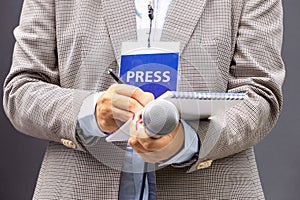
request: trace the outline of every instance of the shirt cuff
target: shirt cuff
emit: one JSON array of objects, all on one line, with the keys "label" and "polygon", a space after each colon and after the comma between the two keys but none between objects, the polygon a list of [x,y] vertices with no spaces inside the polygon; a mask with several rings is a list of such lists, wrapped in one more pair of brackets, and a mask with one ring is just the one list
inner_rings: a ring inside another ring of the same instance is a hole
[{"label": "shirt cuff", "polygon": [[187,161],[191,159],[194,155],[198,153],[199,149],[199,140],[197,134],[185,121],[181,119],[181,122],[183,126],[184,132],[184,146],[181,150],[180,152],[179,152],[174,156],[170,159],[159,164],[159,167],[162,167],[167,165],[176,164],[182,163]]},{"label": "shirt cuff", "polygon": [[100,129],[97,123],[95,113],[95,109],[98,98],[104,93],[102,92],[98,92],[100,93],[94,93],[90,95],[84,100],[79,113],[77,117],[77,133],[81,141],[84,145],[90,144],[97,138],[101,137],[105,137],[108,135],[103,132]]}]

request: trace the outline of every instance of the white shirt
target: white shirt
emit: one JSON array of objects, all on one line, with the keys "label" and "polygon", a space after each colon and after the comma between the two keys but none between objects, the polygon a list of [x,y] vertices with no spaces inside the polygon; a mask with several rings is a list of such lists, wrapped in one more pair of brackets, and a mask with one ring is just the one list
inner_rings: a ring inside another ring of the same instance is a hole
[{"label": "white shirt", "polygon": [[[154,18],[152,22],[152,34],[151,32],[152,41],[159,41],[163,27],[167,14],[169,6],[172,0],[152,0],[151,3],[154,10]],[[148,14],[148,9],[149,1],[147,0],[135,0],[136,15],[137,35],[139,41],[142,40],[146,40],[148,36],[150,25],[150,20]]]},{"label": "white shirt", "polygon": [[[152,0],[152,6],[154,10],[153,28],[156,29],[162,29],[166,18],[168,9],[170,4],[172,0]],[[135,0],[136,15],[137,29],[137,30],[142,29],[149,29],[150,20],[148,16],[148,7],[149,1],[147,0]]]}]

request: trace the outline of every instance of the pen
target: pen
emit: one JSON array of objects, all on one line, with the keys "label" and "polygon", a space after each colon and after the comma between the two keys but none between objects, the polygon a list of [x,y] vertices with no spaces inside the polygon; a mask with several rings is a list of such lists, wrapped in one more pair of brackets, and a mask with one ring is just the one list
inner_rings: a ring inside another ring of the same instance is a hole
[{"label": "pen", "polygon": [[119,84],[124,84],[124,82],[114,73],[112,69],[109,69],[108,72],[109,76],[110,74],[114,80]]}]

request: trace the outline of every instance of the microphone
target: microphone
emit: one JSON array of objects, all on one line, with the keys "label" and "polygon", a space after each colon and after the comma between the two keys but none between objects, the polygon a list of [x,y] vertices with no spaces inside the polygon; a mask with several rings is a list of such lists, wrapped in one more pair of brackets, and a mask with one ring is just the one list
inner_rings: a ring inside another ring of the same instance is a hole
[{"label": "microphone", "polygon": [[144,126],[147,131],[149,136],[152,137],[161,136],[166,135],[173,131],[177,126],[179,122],[179,117],[180,119],[179,113],[175,105],[172,103],[166,100],[155,100],[146,105],[142,113],[142,118]]}]

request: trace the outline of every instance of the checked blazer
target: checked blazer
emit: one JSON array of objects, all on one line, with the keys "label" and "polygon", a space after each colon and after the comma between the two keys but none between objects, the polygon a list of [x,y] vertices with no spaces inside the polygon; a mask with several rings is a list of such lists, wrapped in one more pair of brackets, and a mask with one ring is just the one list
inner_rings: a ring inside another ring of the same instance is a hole
[{"label": "checked blazer", "polygon": [[[169,8],[161,39],[163,41],[180,41],[180,61],[178,90],[198,91],[239,92],[246,92],[249,97],[236,106],[228,110],[224,114],[208,120],[186,121],[199,135],[201,146],[197,160],[178,166],[168,166],[156,172],[158,199],[264,199],[263,193],[256,165],[253,147],[268,134],[277,121],[282,105],[282,86],[285,74],[284,67],[281,56],[282,34],[282,5],[280,0],[173,0]],[[113,166],[109,166],[92,156],[85,145],[78,137],[77,117],[83,101],[92,93],[105,90],[114,82],[107,74],[108,67],[118,70],[122,41],[136,41],[136,28],[134,0],[24,0],[20,23],[14,32],[16,40],[12,66],[4,85],[4,109],[12,124],[20,131],[28,135],[49,141],[38,179],[33,199],[118,199],[120,172],[116,166],[121,163],[122,155],[106,155],[106,148],[113,148],[111,144],[106,144],[104,140],[97,143],[100,155],[106,156]]]}]

